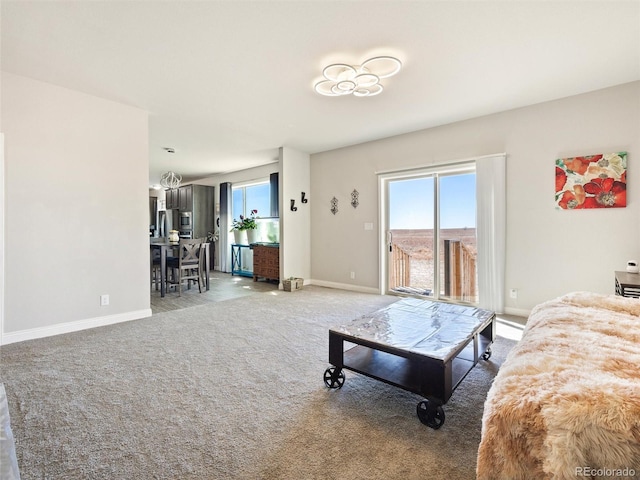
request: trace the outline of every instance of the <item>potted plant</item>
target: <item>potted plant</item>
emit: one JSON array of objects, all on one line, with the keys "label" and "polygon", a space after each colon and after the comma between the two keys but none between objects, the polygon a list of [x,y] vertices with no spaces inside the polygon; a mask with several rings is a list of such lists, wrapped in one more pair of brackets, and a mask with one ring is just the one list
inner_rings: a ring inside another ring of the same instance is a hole
[{"label": "potted plant", "polygon": [[234,219],[232,223],[232,228],[231,230],[234,234],[236,244],[245,244],[244,239],[243,232],[247,232],[248,244],[256,243],[257,225],[255,220],[257,212],[255,209],[251,211],[250,216],[246,217],[240,214],[239,220]]}]

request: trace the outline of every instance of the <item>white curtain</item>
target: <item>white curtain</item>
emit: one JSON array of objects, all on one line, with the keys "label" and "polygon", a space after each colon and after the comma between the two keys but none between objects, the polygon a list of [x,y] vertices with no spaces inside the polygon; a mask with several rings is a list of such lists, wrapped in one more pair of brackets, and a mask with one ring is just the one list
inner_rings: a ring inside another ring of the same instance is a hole
[{"label": "white curtain", "polygon": [[477,204],[477,235],[479,307],[501,313],[504,309],[506,230],[506,154],[485,157],[476,160]]}]

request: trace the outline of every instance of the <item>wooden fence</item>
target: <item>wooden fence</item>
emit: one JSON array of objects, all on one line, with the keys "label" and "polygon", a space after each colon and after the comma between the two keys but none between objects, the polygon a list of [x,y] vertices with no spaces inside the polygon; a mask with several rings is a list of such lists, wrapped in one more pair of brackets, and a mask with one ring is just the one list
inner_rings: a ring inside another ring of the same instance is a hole
[{"label": "wooden fence", "polygon": [[[441,256],[444,261],[443,270],[440,277],[443,282],[444,296],[454,299],[473,303],[477,302],[477,265],[476,254],[460,240],[444,240]],[[389,289],[399,291],[411,291],[411,255],[396,244],[392,244],[389,283]],[[423,294],[424,288],[415,290]]]},{"label": "wooden fence", "polygon": [[410,255],[396,244],[392,244],[391,251],[391,262],[389,280],[390,281],[389,288],[391,290],[410,285]]},{"label": "wooden fence", "polygon": [[473,302],[477,302],[476,267],[477,269],[476,255],[461,240],[444,240],[444,292],[445,296],[454,298],[459,300]]}]

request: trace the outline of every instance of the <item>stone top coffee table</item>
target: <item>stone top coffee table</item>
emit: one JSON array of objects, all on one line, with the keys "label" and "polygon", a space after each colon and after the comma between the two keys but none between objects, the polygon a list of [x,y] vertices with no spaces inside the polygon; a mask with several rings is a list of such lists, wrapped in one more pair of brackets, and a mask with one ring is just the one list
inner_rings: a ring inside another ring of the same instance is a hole
[{"label": "stone top coffee table", "polygon": [[351,370],[425,397],[417,406],[417,415],[421,422],[436,430],[444,424],[445,417],[442,405],[447,402],[456,388],[481,357],[487,361],[491,354],[490,348],[495,336],[495,312],[472,307],[415,298],[405,298],[371,314],[365,315],[346,324],[329,328],[329,361],[333,366],[326,369],[323,380],[328,388],[341,388],[345,380],[343,369]]}]

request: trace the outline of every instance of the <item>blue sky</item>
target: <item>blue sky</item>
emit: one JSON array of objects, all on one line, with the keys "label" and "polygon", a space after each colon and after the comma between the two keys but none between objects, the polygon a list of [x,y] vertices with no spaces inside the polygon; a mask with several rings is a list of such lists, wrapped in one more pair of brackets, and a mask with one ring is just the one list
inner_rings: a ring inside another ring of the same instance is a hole
[{"label": "blue sky", "polygon": [[[258,210],[257,217],[270,217],[270,187],[269,183],[261,183],[263,184],[252,185],[245,187],[246,195],[246,205],[243,206],[243,188],[233,188],[232,211],[234,219],[239,219],[240,214],[249,216],[252,209]],[[242,210],[246,207],[246,211]]]},{"label": "blue sky", "polygon": [[[433,196],[434,180],[432,176],[413,179],[393,181],[389,181],[389,211],[390,229],[428,229],[433,228]],[[475,173],[445,176],[440,177],[440,228],[472,228],[476,227]]]}]

